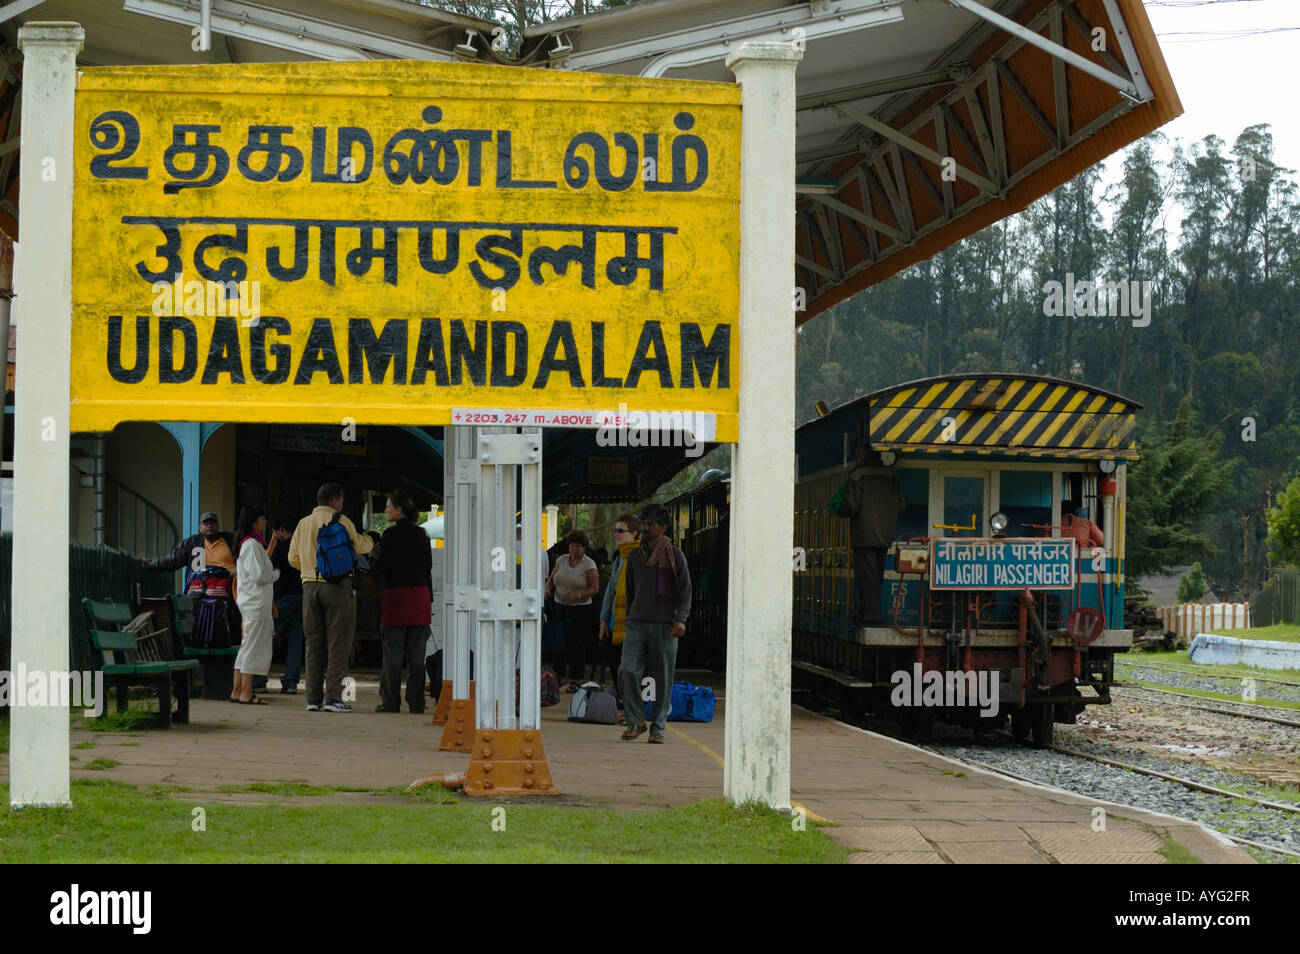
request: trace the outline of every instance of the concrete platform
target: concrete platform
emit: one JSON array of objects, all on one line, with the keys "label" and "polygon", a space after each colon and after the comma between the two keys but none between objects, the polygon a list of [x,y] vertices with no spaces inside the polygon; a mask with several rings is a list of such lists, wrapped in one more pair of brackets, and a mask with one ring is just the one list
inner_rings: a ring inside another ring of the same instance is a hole
[{"label": "concrete platform", "polygon": [[[812,819],[834,822],[829,835],[856,850],[849,860],[856,863],[1165,863],[1158,850],[1168,836],[1206,862],[1254,863],[1245,851],[1222,842],[1195,823],[1095,801],[987,773],[879,735],[850,727],[795,707],[792,726],[792,802]],[[110,778],[139,785],[177,785],[199,790],[280,781],[374,789],[404,784],[432,772],[465,770],[467,755],[436,750],[443,729],[430,725],[432,704],[425,715],[376,713],[377,682],[373,674],[358,673],[358,698],[351,713],[306,712],[304,695],[267,694],[264,707],[195,699],[191,703],[191,723],[166,731],[144,730],[137,734],[73,732],[73,743],[94,742],[93,748],[74,749],[73,778]],[[720,691],[716,719],[710,724],[669,723],[666,745],[620,741],[621,727],[568,723],[566,694],[558,706],[543,709],[543,742],[555,783],[564,797],[546,803],[637,811],[685,804],[721,795],[725,694]],[[230,793],[224,798],[241,803],[282,800],[253,793]],[[122,763],[102,772],[83,767],[99,757]],[[1093,832],[1094,807],[1106,809],[1106,831]],[[342,793],[325,799],[354,803],[359,796]],[[8,759],[0,767],[0,779],[8,780]]]}]

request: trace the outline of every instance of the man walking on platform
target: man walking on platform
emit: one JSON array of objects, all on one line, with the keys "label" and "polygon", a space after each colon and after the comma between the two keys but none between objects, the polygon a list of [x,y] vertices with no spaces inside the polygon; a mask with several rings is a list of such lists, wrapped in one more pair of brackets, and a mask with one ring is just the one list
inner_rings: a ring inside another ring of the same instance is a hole
[{"label": "man walking on platform", "polygon": [[634,740],[647,730],[641,682],[644,675],[649,677],[653,703],[649,743],[663,743],[674,675],[678,641],[684,634],[692,599],[691,579],[685,555],[669,541],[670,515],[665,507],[653,503],[640,515],[642,536],[641,545],[628,554],[625,567],[627,616],[622,659],[618,672],[620,693],[627,727],[620,737],[624,740]]},{"label": "man walking on platform", "polygon": [[317,491],[318,506],[298,523],[290,541],[288,562],[301,573],[303,589],[303,624],[307,654],[306,694],[308,711],[349,712],[352,708],[342,698],[342,685],[355,632],[355,602],[350,571],[333,579],[324,576],[318,557],[318,537],[323,530],[336,522],[345,530],[355,565],[355,556],[371,552],[375,543],[369,536],[358,534],[352,522],[343,514],[344,490],[338,483],[327,483]]}]

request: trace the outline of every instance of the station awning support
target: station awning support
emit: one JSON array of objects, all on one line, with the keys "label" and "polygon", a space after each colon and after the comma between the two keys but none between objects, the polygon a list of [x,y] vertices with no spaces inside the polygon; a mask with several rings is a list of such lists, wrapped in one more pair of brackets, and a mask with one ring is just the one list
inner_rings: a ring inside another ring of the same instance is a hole
[{"label": "station awning support", "polygon": [[[22,26],[17,42],[24,55],[23,126],[26,146],[21,153],[20,207],[23,221],[40,223],[26,230],[17,264],[24,351],[37,360],[17,361],[14,445],[15,470],[12,599],[11,667],[52,685],[69,670],[69,560],[70,518],[67,495],[70,448],[71,289],[73,200],[73,140],[76,55],[84,45],[84,30],[74,23],[42,23]],[[12,807],[70,805],[70,748],[68,707],[48,703],[15,705],[11,698],[10,803]],[[25,693],[27,685],[11,685],[12,692]]]},{"label": "station awning support", "polygon": [[476,626],[476,615],[471,599],[476,583],[478,529],[476,516],[478,487],[477,448],[477,428],[454,425],[445,429],[444,450],[444,536],[445,544],[443,685],[432,723],[446,726],[439,745],[441,750],[470,751],[473,743],[474,721],[474,685],[471,679],[470,656]]},{"label": "station awning support", "polygon": [[790,808],[791,655],[792,555],[793,548],[795,337],[790,331],[795,285],[795,73],[803,51],[793,43],[750,42],[726,60],[742,88],[740,247],[740,336],[739,443],[733,448],[727,650],[727,683],[724,761],[724,795],[735,803],[757,801],[778,809]]}]

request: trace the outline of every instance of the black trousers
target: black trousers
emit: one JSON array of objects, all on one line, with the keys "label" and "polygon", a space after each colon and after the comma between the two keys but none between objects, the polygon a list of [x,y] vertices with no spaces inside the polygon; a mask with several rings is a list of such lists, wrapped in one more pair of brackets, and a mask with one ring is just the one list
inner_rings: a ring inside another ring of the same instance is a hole
[{"label": "black trousers", "polygon": [[606,678],[612,679],[613,693],[617,699],[619,695],[619,688],[617,676],[622,656],[622,644],[614,646],[611,639],[599,640],[590,674],[591,680],[604,685]]},{"label": "black trousers", "polygon": [[564,605],[562,610],[564,614],[565,648],[567,667],[567,677],[572,680],[584,680],[586,676],[586,664],[589,654],[594,653],[596,606],[592,603],[585,605]]},{"label": "black trousers", "polygon": [[410,712],[424,712],[425,651],[429,634],[429,624],[418,626],[385,626],[381,628],[383,663],[380,681],[381,703],[388,712],[400,712],[401,692],[401,675],[404,664],[407,671],[405,698]]},{"label": "black trousers", "polygon": [[853,547],[854,575],[856,594],[855,621],[856,626],[878,625],[883,622],[881,604],[882,586],[887,548],[881,547]]}]

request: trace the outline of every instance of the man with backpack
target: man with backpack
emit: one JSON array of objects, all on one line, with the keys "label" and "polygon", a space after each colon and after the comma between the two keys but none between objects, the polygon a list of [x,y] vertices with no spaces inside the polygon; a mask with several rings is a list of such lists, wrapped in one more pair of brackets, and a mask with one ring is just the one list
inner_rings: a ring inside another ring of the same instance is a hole
[{"label": "man with backpack", "polygon": [[355,630],[355,602],[351,579],[358,555],[371,552],[375,543],[368,535],[359,534],[351,521],[341,513],[344,502],[344,490],[338,483],[326,483],[317,492],[318,506],[298,523],[290,542],[288,562],[301,573],[303,593],[303,624],[307,659],[306,690],[308,711],[348,712],[352,709],[342,698],[342,687]]}]

